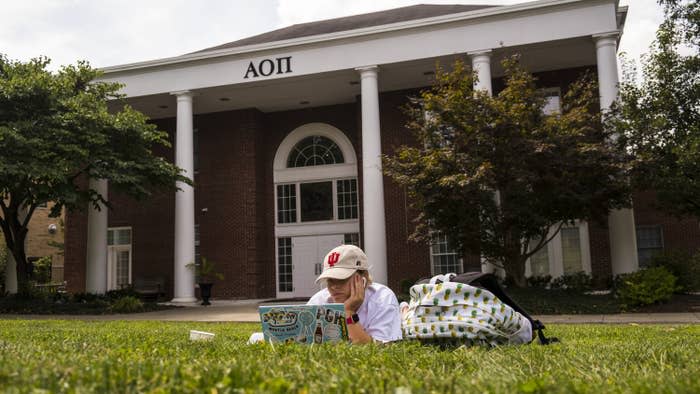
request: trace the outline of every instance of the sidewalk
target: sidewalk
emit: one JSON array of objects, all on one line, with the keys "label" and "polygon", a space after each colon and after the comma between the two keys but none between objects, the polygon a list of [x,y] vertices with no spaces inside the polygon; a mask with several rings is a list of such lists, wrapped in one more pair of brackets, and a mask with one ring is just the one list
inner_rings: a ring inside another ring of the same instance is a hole
[{"label": "sidewalk", "polygon": [[[179,304],[183,307],[159,311],[131,314],[99,315],[0,315],[0,319],[30,319],[35,320],[42,319],[65,320],[144,320],[177,321],[220,322],[259,322],[259,317],[257,311],[258,305],[264,302],[268,305],[274,305],[273,300],[259,299],[251,300],[213,300],[211,306],[202,306],[197,303]],[[644,324],[700,324],[700,312],[690,313],[630,313],[606,315],[602,314],[588,315],[539,315],[533,317],[547,324],[553,323],[570,324],[627,324],[631,323]]]}]

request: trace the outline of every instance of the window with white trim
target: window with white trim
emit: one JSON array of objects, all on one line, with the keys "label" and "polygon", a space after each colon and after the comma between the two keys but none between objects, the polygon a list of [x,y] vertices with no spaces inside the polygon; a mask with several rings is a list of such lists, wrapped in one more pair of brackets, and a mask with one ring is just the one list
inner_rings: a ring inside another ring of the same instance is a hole
[{"label": "window with white trim", "polygon": [[296,216],[296,184],[284,184],[280,185],[277,185],[277,211],[278,223],[294,223],[297,221]]},{"label": "window with white trim", "polygon": [[565,275],[572,274],[583,271],[582,266],[580,237],[578,227],[561,228],[561,237],[562,257],[563,271]]},{"label": "window with white trim", "polygon": [[[577,221],[575,225],[562,227],[558,234],[554,235],[550,232],[546,237],[552,237],[550,241],[526,261],[526,275],[533,277],[539,277],[548,275],[555,277],[583,272],[591,273],[591,269],[588,230],[588,224],[584,221]],[[531,240],[531,245],[535,245],[540,241],[536,240]]]},{"label": "window with white trim", "polygon": [[353,220],[357,220],[359,216],[357,181],[355,177],[348,179],[335,179],[319,182],[301,182],[277,185],[276,189],[277,213],[277,224],[291,224]]},{"label": "window with white trim", "polygon": [[431,247],[430,246],[431,255],[432,275],[451,273],[456,273],[458,274],[463,272],[463,267],[462,260],[452,245],[449,243],[445,234],[438,232],[432,236]]},{"label": "window with white trim", "polygon": [[557,114],[561,113],[561,93],[559,87],[555,87],[549,88],[542,89],[545,96],[545,105],[542,111],[546,115],[550,115]]},{"label": "window with white trim", "polygon": [[132,241],[132,231],[130,227],[123,227],[119,228],[112,228],[108,229],[107,237],[108,249],[108,289],[110,290],[123,288],[131,284]]},{"label": "window with white trim", "polygon": [[[530,258],[531,276],[536,277],[540,277],[550,275],[549,260],[549,255],[547,245],[545,245],[533,254]],[[539,243],[539,239],[530,241],[530,247],[533,248]]]},{"label": "window with white trim", "polygon": [[300,210],[301,222],[326,221],[333,220],[334,216],[333,211],[333,182],[329,181],[319,182],[299,183],[300,195]]},{"label": "window with white trim", "polygon": [[636,226],[636,232],[638,256],[639,267],[648,267],[653,257],[663,251],[663,235],[662,226],[658,225],[653,226]]},{"label": "window with white trim", "polygon": [[330,139],[325,137],[316,135],[305,138],[295,145],[288,157],[287,166],[289,168],[323,165],[336,164],[344,163],[344,158],[340,149],[336,143]]},{"label": "window with white trim", "polygon": [[357,186],[357,179],[345,179],[336,181],[337,183],[337,215],[339,220],[350,219],[358,219]]},{"label": "window with white trim", "polygon": [[[201,260],[200,237],[200,225],[195,223],[194,230],[195,241],[194,244],[194,254],[195,252],[194,261],[195,265],[199,266],[201,264]],[[200,280],[199,275],[195,275],[195,282],[199,284]],[[200,270],[196,270],[197,273]]]},{"label": "window with white trim", "polygon": [[289,292],[293,291],[292,262],[292,241],[290,237],[284,237],[282,238],[278,238],[278,292]]},{"label": "window with white trim", "polygon": [[344,239],[343,243],[347,245],[354,245],[358,247],[361,247],[359,233],[347,233],[345,234],[344,235]]}]

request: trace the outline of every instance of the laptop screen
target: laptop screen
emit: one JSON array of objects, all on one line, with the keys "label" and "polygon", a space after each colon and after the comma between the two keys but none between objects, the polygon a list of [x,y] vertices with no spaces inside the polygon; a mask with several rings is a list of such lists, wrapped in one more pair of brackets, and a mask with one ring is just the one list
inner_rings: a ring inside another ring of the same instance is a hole
[{"label": "laptop screen", "polygon": [[259,311],[263,334],[266,342],[279,343],[300,343],[304,344],[321,343],[334,343],[344,341],[348,339],[347,329],[343,304],[326,304],[324,305],[286,305],[260,306]]}]

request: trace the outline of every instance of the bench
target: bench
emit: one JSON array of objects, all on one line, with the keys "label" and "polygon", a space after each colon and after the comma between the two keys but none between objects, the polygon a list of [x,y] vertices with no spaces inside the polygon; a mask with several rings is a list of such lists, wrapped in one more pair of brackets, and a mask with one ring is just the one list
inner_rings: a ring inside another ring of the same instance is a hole
[{"label": "bench", "polygon": [[133,289],[139,296],[142,301],[157,301],[159,297],[166,295],[164,291],[165,285],[164,287],[165,280],[162,278],[136,278],[133,285]]},{"label": "bench", "polygon": [[50,294],[57,293],[65,293],[66,291],[66,287],[67,281],[62,281],[64,282],[56,283],[34,284],[34,287],[43,291]]}]

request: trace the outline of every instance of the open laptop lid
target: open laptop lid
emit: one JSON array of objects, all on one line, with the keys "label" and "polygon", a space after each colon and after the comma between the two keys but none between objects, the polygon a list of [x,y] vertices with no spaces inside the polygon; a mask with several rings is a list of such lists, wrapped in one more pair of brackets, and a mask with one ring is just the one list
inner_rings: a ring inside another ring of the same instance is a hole
[{"label": "open laptop lid", "polygon": [[326,304],[322,305],[287,305],[259,306],[259,313],[265,342],[280,343],[301,343],[305,344],[320,343],[333,343],[347,341],[348,335],[343,304]]}]

